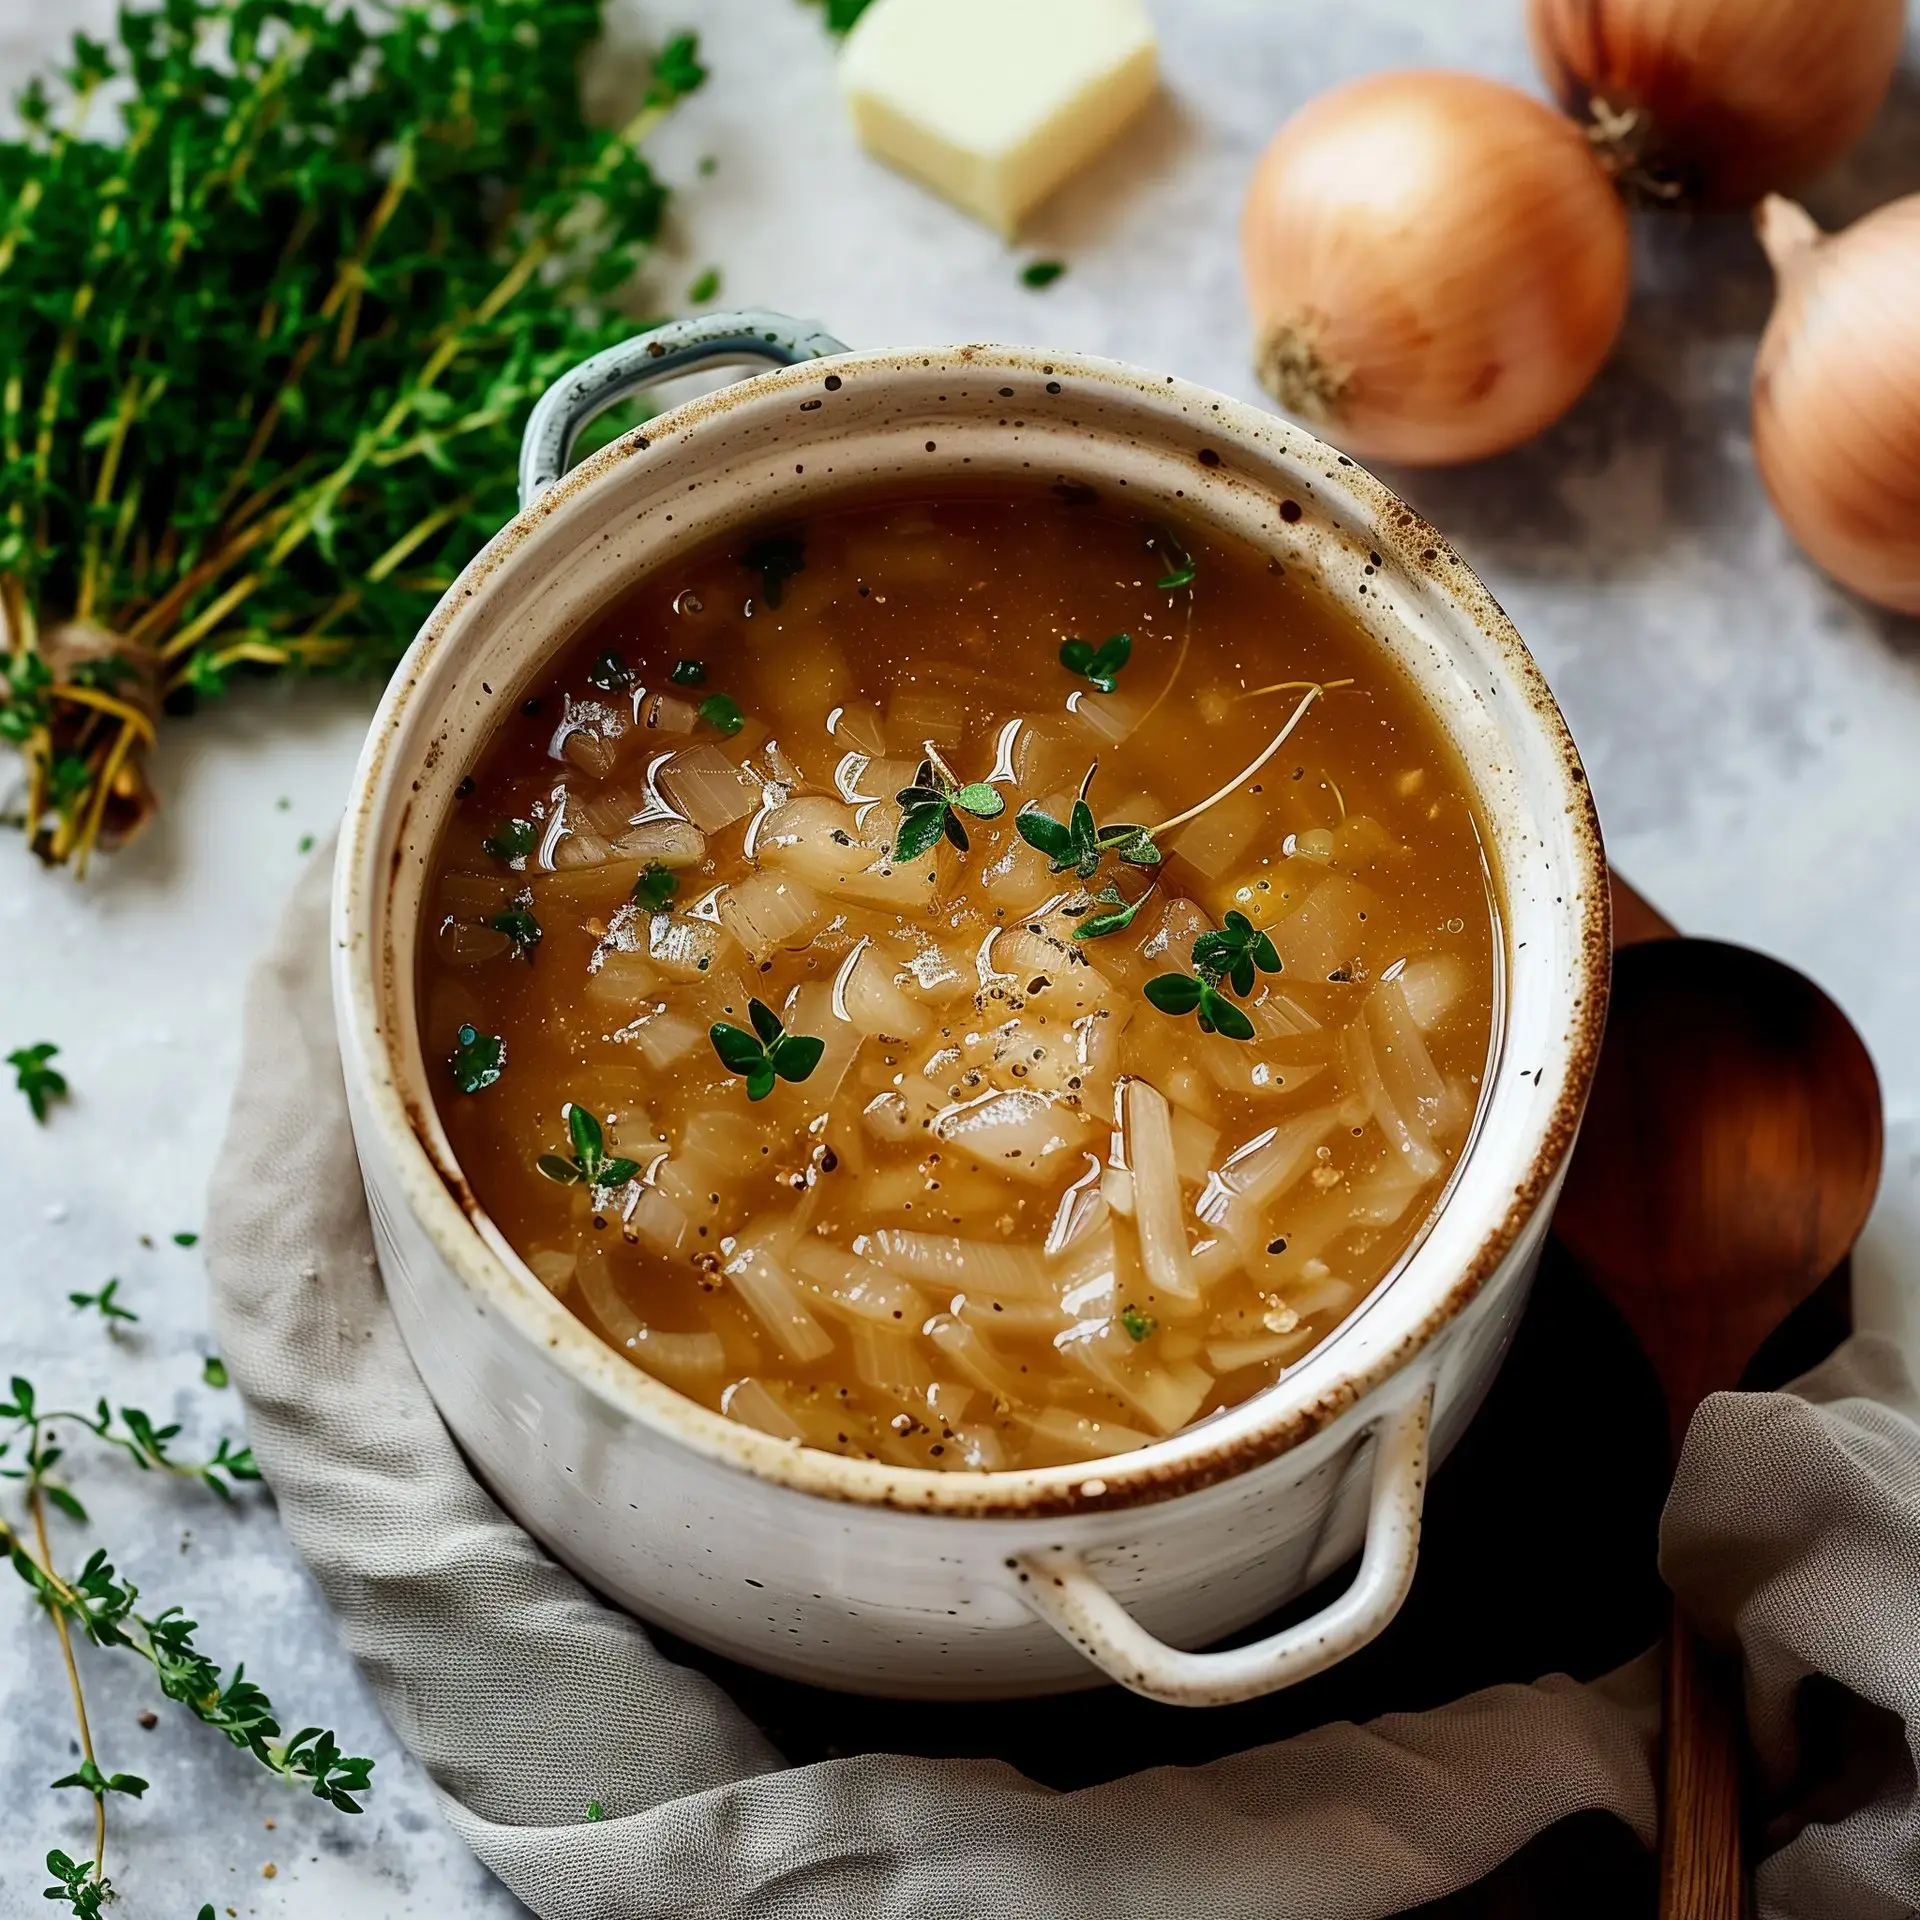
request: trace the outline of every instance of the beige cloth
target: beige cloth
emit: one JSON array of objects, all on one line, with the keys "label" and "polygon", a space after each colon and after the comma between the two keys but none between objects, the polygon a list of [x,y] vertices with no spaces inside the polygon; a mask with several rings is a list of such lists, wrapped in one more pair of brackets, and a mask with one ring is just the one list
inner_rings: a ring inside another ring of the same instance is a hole
[{"label": "beige cloth", "polygon": [[[933,1920],[1374,1920],[1471,1884],[1552,1824],[1585,1809],[1607,1810],[1652,1843],[1657,1675],[1645,1659],[1590,1687],[1560,1677],[1482,1692],[1435,1712],[1338,1725],[1192,1769],[1162,1768],[1073,1793],[1052,1792],[999,1763],[871,1755],[792,1768],[716,1684],[657,1652],[641,1625],[602,1604],[551,1561],[478,1485],[431,1405],[389,1313],[371,1245],[341,1086],[327,985],[326,856],[306,876],[249,996],[241,1088],[208,1213],[217,1330],[290,1537],[313,1571],[398,1732],[437,1782],[447,1817],[485,1863],[539,1915],[572,1920]],[[1799,1682],[1822,1673],[1895,1714],[1920,1701],[1920,1440],[1912,1389],[1890,1348],[1857,1341],[1793,1395],[1718,1396],[1695,1423],[1665,1525],[1664,1560],[1688,1599],[1745,1643],[1754,1730],[1769,1780],[1784,1790],[1800,1762]],[[1797,1920],[1890,1920],[1920,1903],[1912,1755],[1900,1746],[1904,1775],[1834,1823],[1807,1827],[1761,1868],[1763,1912]]]}]

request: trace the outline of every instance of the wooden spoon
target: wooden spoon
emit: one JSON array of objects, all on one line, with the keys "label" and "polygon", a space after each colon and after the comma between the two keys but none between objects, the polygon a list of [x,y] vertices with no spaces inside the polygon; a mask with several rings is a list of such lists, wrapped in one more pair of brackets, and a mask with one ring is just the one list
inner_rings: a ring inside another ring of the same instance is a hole
[{"label": "wooden spoon", "polygon": [[[1664,1389],[1676,1457],[1692,1414],[1709,1392],[1734,1387],[1761,1342],[1840,1264],[1866,1221],[1879,1179],[1882,1145],[1880,1090],[1872,1063],[1853,1025],[1818,987],[1788,966],[1734,945],[1677,937],[1644,902],[1616,887],[1622,936],[1644,941],[1617,951],[1608,1031],[1582,1134],[1555,1223],[1558,1234],[1623,1313],[1652,1362]],[[1660,1897],[1662,1920],[1741,1920],[1745,1880],[1741,1862],[1739,1698],[1676,1606],[1668,1643]]]}]

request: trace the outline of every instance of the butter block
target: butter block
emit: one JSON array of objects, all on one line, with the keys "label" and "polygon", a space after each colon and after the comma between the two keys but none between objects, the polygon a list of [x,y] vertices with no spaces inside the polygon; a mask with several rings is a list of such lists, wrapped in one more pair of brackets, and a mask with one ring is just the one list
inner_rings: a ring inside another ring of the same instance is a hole
[{"label": "butter block", "polygon": [[1152,97],[1159,82],[1154,28],[1141,0],[873,0],[847,39],[841,59],[841,81],[858,137],[873,154],[921,181],[1009,237],[1026,214],[1110,142]]}]

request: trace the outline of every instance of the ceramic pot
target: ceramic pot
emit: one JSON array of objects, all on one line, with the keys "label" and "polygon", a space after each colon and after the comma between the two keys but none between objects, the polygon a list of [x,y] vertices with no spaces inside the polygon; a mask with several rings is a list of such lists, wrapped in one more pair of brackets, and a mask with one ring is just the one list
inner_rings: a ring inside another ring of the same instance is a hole
[{"label": "ceramic pot", "polygon": [[[1015,1696],[1115,1680],[1162,1700],[1201,1704],[1244,1698],[1305,1678],[1365,1643],[1393,1616],[1413,1576],[1427,1466],[1457,1437],[1490,1384],[1520,1314],[1597,1056],[1608,977],[1608,897],[1597,823],[1575,750],[1547,688],[1506,616],[1435,531],[1354,463],[1271,415],[1174,379],[1087,357],[983,346],[858,354],[776,315],[731,315],[660,329],[588,362],[546,396],[527,429],[521,512],[464,571],[424,627],[385,695],[357,773],[336,875],[334,980],[345,1077],[381,1265],[405,1340],[448,1426],[503,1504],[562,1561],[634,1613],[738,1660],[823,1685],[908,1697]],[[983,1473],[906,1470],[784,1443],[692,1403],[608,1349],[539,1285],[474,1200],[435,1117],[413,986],[425,881],[458,781],[549,658],[643,571],[738,524],[809,511],[843,489],[983,480],[1070,481],[1239,534],[1318,574],[1400,662],[1471,769],[1502,916],[1496,1034],[1479,1113],[1442,1205],[1393,1275],[1326,1341],[1255,1398],[1139,1451],[1088,1465]],[[678,407],[564,472],[573,435],[602,406],[672,373],[755,362],[773,368]],[[1306,1622],[1230,1652],[1196,1653],[1337,1569],[1365,1542],[1357,1577],[1337,1603]]]}]

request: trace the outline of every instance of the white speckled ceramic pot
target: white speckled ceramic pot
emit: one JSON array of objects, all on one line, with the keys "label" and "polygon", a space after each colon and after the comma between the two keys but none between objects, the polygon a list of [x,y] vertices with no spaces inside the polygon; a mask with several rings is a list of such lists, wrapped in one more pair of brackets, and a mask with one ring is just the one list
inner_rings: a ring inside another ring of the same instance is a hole
[{"label": "white speckled ceramic pot", "polygon": [[[1459,1434],[1491,1382],[1521,1309],[1597,1055],[1609,972],[1604,859],[1584,777],[1559,713],[1510,622],[1437,534],[1367,473],[1276,418],[1213,393],[1105,361],[987,346],[854,354],[774,316],[749,314],[665,329],[593,361],[550,393],[528,430],[523,509],[444,596],[385,695],[357,775],[336,873],[335,988],[346,1079],[381,1262],[406,1341],[447,1423],[503,1503],[562,1560],[636,1613],[742,1661],[830,1686],[907,1696],[1016,1696],[1115,1679],[1157,1698],[1199,1704],[1246,1697],[1306,1677],[1361,1645],[1391,1618],[1413,1575],[1427,1463]],[[840,489],[963,477],[1081,481],[1139,508],[1217,522],[1312,570],[1351,604],[1416,684],[1472,769],[1503,914],[1496,1048],[1472,1139],[1440,1209],[1390,1281],[1276,1384],[1247,1402],[1135,1453],[1090,1465],[978,1474],[903,1470],[783,1443],[686,1400],[602,1345],[534,1280],[471,1195],[436,1118],[416,1023],[414,979],[424,880],[456,787],[496,724],[562,644],[661,558],[747,520],[810,509]],[[759,361],[778,366],[668,413],[560,476],[577,425],[620,394],[693,365]],[[1365,1541],[1359,1575],[1340,1601],[1303,1624],[1231,1653],[1194,1654],[1339,1567]]]}]

